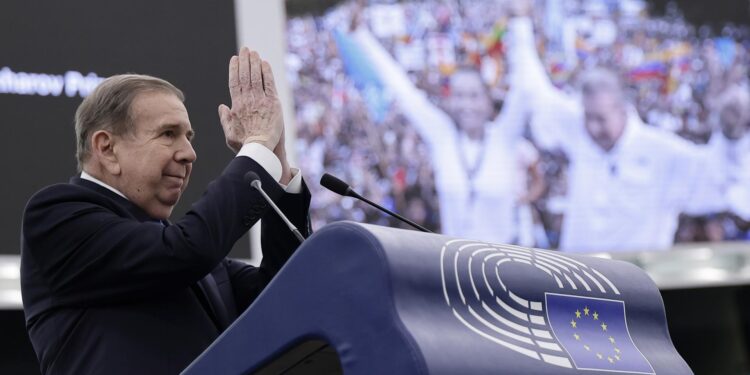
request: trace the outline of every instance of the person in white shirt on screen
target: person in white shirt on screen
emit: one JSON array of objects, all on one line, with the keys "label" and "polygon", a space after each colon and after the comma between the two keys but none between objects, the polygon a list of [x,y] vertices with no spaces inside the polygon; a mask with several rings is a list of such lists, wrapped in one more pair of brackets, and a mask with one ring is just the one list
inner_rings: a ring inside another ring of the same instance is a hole
[{"label": "person in white shirt on screen", "polygon": [[708,167],[708,149],[691,143],[671,133],[644,124],[627,100],[619,79],[613,72],[597,68],[583,75],[580,97],[566,94],[552,85],[543,67],[535,47],[532,21],[525,17],[515,17],[509,24],[509,46],[515,59],[510,60],[510,71],[516,84],[510,89],[522,98],[518,102],[529,117],[534,140],[541,148],[562,150],[570,160],[567,201],[563,219],[560,248],[567,251],[597,252],[606,251],[667,249],[672,245],[680,213],[701,214],[715,213],[724,209],[718,175]]},{"label": "person in white shirt on screen", "polygon": [[[510,112],[493,120],[494,112],[493,103],[478,71],[472,68],[460,67],[450,76],[450,93],[441,108],[432,103],[425,94],[417,88],[399,65],[365,27],[358,27],[353,36],[364,48],[387,89],[394,97],[394,101],[429,146],[439,201],[441,226],[443,234],[500,243],[517,243],[525,245],[535,245],[532,238],[532,219],[528,203],[541,195],[541,174],[537,169],[538,154],[530,143],[521,138],[524,122],[513,118],[515,113]],[[508,97],[505,102],[516,100]],[[528,175],[531,182],[527,185]]]}]

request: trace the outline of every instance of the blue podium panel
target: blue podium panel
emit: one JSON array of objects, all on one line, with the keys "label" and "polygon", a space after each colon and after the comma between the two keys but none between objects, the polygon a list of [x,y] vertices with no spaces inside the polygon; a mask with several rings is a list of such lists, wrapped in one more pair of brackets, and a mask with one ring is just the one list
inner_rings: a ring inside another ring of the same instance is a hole
[{"label": "blue podium panel", "polygon": [[440,235],[343,222],[328,225],[308,239],[249,309],[183,373],[188,374],[250,374],[297,345],[308,340],[324,340],[338,353],[344,374],[692,374],[671,343],[660,293],[644,272],[629,263],[549,251],[445,237]]}]

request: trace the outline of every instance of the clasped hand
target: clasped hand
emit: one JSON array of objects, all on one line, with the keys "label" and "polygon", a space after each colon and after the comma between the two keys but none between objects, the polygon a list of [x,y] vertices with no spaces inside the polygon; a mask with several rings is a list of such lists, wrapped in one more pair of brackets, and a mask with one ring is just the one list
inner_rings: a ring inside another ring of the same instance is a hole
[{"label": "clasped hand", "polygon": [[231,108],[223,104],[218,109],[221,124],[223,128],[227,146],[236,153],[245,144],[252,142],[257,142],[278,154],[283,150],[283,133],[284,125],[281,105],[276,90],[273,74],[269,62],[261,60],[258,53],[243,46],[238,55],[232,57],[229,64],[229,88],[231,99]]}]

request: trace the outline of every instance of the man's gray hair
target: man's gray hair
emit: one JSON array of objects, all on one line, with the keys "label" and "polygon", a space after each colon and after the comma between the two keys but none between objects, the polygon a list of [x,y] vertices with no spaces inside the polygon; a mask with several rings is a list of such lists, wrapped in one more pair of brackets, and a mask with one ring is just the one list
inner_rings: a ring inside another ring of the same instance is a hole
[{"label": "man's gray hair", "polygon": [[583,73],[580,80],[581,91],[584,99],[604,93],[611,94],[621,103],[625,106],[626,102],[625,93],[620,79],[616,73],[610,70],[603,68],[595,68]]},{"label": "man's gray hair", "polygon": [[77,109],[75,116],[75,129],[77,144],[76,155],[79,173],[83,169],[83,165],[91,155],[91,136],[95,131],[106,130],[115,135],[122,135],[134,131],[134,125],[131,110],[132,103],[138,94],[156,91],[172,94],[184,102],[184,94],[172,84],[162,79],[146,75],[128,74],[111,76],[100,83],[94,91],[84,99]]},{"label": "man's gray hair", "polygon": [[732,84],[722,92],[714,99],[717,109],[720,111],[730,106],[734,106],[741,110],[747,110],[750,106],[750,95],[746,86],[737,84]]}]

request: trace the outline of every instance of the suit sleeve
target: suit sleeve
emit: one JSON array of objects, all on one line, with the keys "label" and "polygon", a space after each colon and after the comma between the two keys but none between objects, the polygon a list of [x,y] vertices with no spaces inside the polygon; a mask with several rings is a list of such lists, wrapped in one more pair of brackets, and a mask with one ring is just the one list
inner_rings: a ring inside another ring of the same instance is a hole
[{"label": "suit sleeve", "polygon": [[110,200],[74,185],[60,185],[44,190],[32,197],[25,211],[22,234],[25,255],[32,264],[33,280],[47,290],[57,305],[87,306],[121,301],[126,299],[183,288],[195,282],[213,269],[226,255],[237,240],[268,210],[268,206],[259,194],[249,188],[243,176],[249,171],[255,171],[260,176],[268,194],[275,200],[280,200],[284,192],[266,171],[250,158],[235,158],[218,178],[211,183],[204,194],[184,217],[166,228],[158,223],[140,222],[117,212]]},{"label": "suit sleeve", "polygon": [[[299,245],[298,241],[285,224],[272,210],[268,210],[261,220],[261,242],[263,257],[260,267],[257,268],[240,262],[230,261],[227,265],[233,288],[235,300],[240,313],[246,309],[257,297],[264,288],[292,255]],[[310,193],[303,180],[302,193],[296,194],[287,193],[276,202],[279,207],[289,219],[300,231],[306,239],[311,233],[309,215]]]}]

